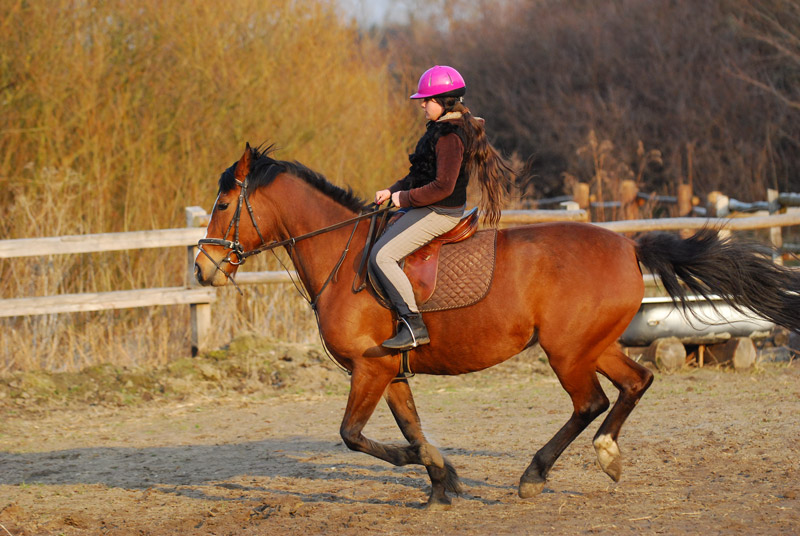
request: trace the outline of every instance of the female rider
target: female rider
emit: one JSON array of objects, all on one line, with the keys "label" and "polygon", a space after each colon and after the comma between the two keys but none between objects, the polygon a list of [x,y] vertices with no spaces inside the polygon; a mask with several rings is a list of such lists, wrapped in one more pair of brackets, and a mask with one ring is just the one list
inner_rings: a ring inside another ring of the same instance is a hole
[{"label": "female rider", "polygon": [[398,207],[407,211],[377,241],[370,257],[370,269],[384,289],[401,320],[397,335],[383,342],[384,348],[407,350],[431,341],[415,300],[412,288],[399,263],[406,256],[452,228],[459,222],[466,206],[467,186],[471,178],[477,178],[481,187],[481,209],[484,221],[495,226],[499,220],[506,184],[513,173],[487,138],[482,119],[474,117],[463,103],[466,87],[463,77],[451,66],[435,66],[424,72],[419,81],[418,91],[409,98],[419,100],[428,121],[426,129],[409,158],[411,165],[408,175],[388,188],[375,193],[375,202],[381,204],[390,199]]}]

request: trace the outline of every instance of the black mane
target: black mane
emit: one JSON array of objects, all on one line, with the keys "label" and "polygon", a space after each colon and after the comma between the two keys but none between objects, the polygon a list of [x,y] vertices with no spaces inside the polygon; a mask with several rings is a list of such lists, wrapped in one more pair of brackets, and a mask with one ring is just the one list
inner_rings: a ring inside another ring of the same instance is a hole
[{"label": "black mane", "polygon": [[[252,158],[249,176],[248,185],[257,188],[269,185],[279,173],[289,173],[303,180],[340,204],[356,212],[361,212],[367,204],[353,192],[351,188],[344,189],[331,183],[321,174],[316,172],[296,161],[291,162],[276,160],[269,156],[274,151],[273,146],[269,145],[265,148],[260,147],[252,149]],[[234,173],[237,163],[235,163],[223,172],[219,180],[219,189],[221,193],[231,190],[235,185]]]}]

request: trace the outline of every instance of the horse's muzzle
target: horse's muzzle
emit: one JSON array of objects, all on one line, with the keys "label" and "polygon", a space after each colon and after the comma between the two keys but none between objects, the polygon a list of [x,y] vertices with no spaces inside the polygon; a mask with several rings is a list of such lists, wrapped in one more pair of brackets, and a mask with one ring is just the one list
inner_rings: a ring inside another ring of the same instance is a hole
[{"label": "horse's muzzle", "polygon": [[213,260],[203,255],[198,255],[195,260],[194,271],[195,278],[200,285],[205,286],[223,286],[227,284],[230,278],[235,272],[237,267],[223,260],[219,261]]},{"label": "horse's muzzle", "polygon": [[194,276],[198,283],[204,286],[208,286],[210,283],[208,280],[203,277],[201,268],[196,262],[194,265]]}]

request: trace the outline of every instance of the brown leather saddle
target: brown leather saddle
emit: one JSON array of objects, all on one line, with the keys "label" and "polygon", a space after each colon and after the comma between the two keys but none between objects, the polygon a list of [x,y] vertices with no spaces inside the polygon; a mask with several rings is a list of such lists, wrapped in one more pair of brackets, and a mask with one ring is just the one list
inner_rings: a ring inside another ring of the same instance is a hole
[{"label": "brown leather saddle", "polygon": [[444,244],[450,244],[460,242],[473,236],[478,228],[478,212],[476,207],[466,213],[455,227],[417,250],[405,258],[403,270],[413,287],[415,299],[418,304],[424,304],[430,299],[434,292],[436,285],[439,260],[441,249]]},{"label": "brown leather saddle", "polygon": [[[478,231],[478,209],[474,208],[464,215],[459,223],[451,230],[406,257],[403,262],[403,268],[412,286],[416,302],[422,312],[440,311],[469,306],[483,299],[488,293],[492,283],[495,265],[497,238],[497,229]],[[373,279],[373,274],[366,269],[367,259],[373,243],[385,231],[386,227],[400,217],[402,213],[397,213],[379,222],[373,219],[370,228],[369,237],[353,285],[353,291],[357,293],[369,286],[377,299],[386,308],[392,308],[379,283]]]},{"label": "brown leather saddle", "polygon": [[[474,208],[463,216],[453,229],[439,236],[406,257],[403,261],[403,269],[414,291],[414,298],[419,306],[428,302],[436,289],[437,277],[439,273],[439,258],[442,250],[442,246],[455,244],[475,235],[478,228],[478,209]],[[385,307],[391,308],[379,284],[369,277],[370,282],[373,289]],[[386,228],[402,216],[402,212],[391,215],[388,221],[378,227],[375,237],[380,236]],[[451,308],[448,306],[440,307],[437,304],[436,308]]]}]

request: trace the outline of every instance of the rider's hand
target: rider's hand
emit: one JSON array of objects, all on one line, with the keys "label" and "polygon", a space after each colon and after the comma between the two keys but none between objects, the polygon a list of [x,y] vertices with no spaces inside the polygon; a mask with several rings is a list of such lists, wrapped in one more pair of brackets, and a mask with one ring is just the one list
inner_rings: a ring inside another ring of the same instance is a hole
[{"label": "rider's hand", "polygon": [[399,192],[394,192],[391,196],[392,201],[395,206],[400,207],[400,192],[398,191]]},{"label": "rider's hand", "polygon": [[389,200],[392,194],[388,189],[384,189],[376,192],[375,197],[375,203],[379,205],[384,203],[385,201]]}]

